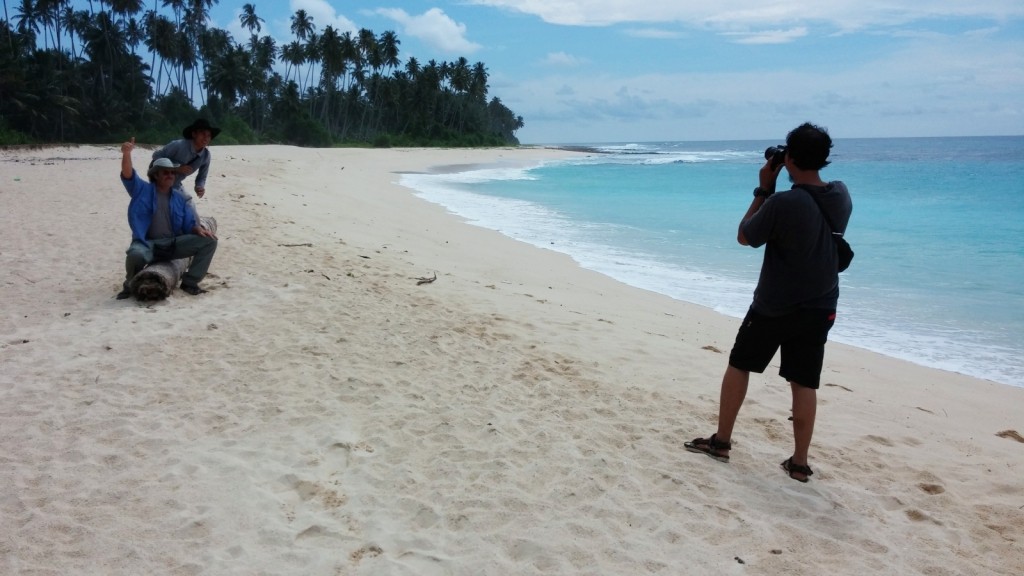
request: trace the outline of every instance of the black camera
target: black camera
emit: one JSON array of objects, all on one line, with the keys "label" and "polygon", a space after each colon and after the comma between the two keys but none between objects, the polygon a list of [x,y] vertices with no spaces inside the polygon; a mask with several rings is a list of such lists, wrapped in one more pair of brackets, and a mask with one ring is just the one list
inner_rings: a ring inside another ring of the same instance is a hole
[{"label": "black camera", "polygon": [[765,159],[769,161],[771,169],[775,169],[784,162],[787,149],[785,145],[780,145],[778,146],[772,146],[767,148],[764,153]]}]

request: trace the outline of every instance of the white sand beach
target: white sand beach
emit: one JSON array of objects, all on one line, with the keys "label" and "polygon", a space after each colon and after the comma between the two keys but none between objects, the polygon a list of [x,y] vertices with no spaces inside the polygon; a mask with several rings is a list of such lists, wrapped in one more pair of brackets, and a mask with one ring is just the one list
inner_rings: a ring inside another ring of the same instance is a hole
[{"label": "white sand beach", "polygon": [[[396,184],[400,173],[457,165],[525,164],[576,153],[549,149],[429,150],[303,149],[283,146],[213,147],[214,161],[200,213],[218,219],[219,247],[200,297],[178,291],[156,304],[117,299],[130,235],[125,216],[128,199],[118,179],[120,148],[110,145],[0,151],[0,575],[535,575],[823,574],[1024,575],[1024,390],[927,368],[842,345],[828,344],[808,485],[792,481],[778,466],[792,452],[788,385],[771,369],[752,378],[728,465],[685,451],[682,442],[714,432],[719,384],[739,321],[586,271],[561,254],[527,245],[461,221]],[[150,151],[139,149],[134,160],[143,167]]]}]

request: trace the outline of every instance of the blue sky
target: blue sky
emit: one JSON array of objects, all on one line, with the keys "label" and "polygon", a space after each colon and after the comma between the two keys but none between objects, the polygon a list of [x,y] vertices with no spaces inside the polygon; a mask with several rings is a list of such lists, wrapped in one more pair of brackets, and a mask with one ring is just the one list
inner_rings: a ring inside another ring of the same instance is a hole
[{"label": "blue sky", "polygon": [[[526,121],[518,135],[523,143],[576,143],[781,138],[791,127],[808,120],[828,127],[835,137],[1024,135],[1024,0],[699,0],[278,0],[252,2],[279,45],[291,40],[290,17],[300,7],[312,15],[318,30],[329,24],[340,30],[395,30],[401,41],[400,60],[454,60],[463,55],[472,63],[484,61],[490,73],[490,91]],[[212,20],[242,42],[249,34],[238,24],[242,1],[222,0],[210,11]]]}]

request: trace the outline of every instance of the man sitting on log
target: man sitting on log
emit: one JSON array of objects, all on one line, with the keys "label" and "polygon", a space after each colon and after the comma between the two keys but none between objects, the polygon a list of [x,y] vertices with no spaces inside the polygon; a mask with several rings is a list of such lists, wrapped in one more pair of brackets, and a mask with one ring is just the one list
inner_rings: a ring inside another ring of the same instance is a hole
[{"label": "man sitting on log", "polygon": [[149,182],[143,181],[133,167],[132,158],[135,142],[134,138],[122,144],[121,179],[131,198],[127,214],[133,240],[126,252],[126,279],[117,299],[124,299],[131,296],[130,282],[134,276],[151,262],[192,257],[191,263],[181,279],[181,289],[192,295],[206,293],[198,284],[206,274],[217,246],[216,234],[199,225],[193,212],[188,209],[183,195],[171,193],[175,182],[177,164],[165,158],[154,161],[148,171]]}]

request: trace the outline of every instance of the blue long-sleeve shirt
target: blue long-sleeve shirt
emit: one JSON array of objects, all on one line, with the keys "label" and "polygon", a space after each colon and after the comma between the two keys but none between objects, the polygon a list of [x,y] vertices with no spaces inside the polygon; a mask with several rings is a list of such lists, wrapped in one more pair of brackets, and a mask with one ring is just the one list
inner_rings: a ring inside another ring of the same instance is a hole
[{"label": "blue long-sleeve shirt", "polygon": [[[151,245],[151,240],[147,238],[148,233],[156,206],[156,197],[158,193],[154,185],[141,179],[133,168],[131,179],[120,178],[131,199],[127,212],[128,221],[132,232],[133,241],[138,240]],[[172,190],[170,196],[171,225],[174,236],[179,236],[192,233],[196,225],[196,221],[192,211],[187,208],[187,201],[185,196]]]},{"label": "blue long-sleeve shirt", "polygon": [[[154,152],[152,156],[153,160],[160,158],[168,158],[178,164],[191,166],[194,170],[193,172],[196,176],[195,187],[205,188],[209,168],[212,160],[212,156],[208,147],[200,151],[196,151],[191,140],[179,139],[171,142]],[[176,174],[175,188],[183,188],[183,181],[187,176],[180,174]]]}]

